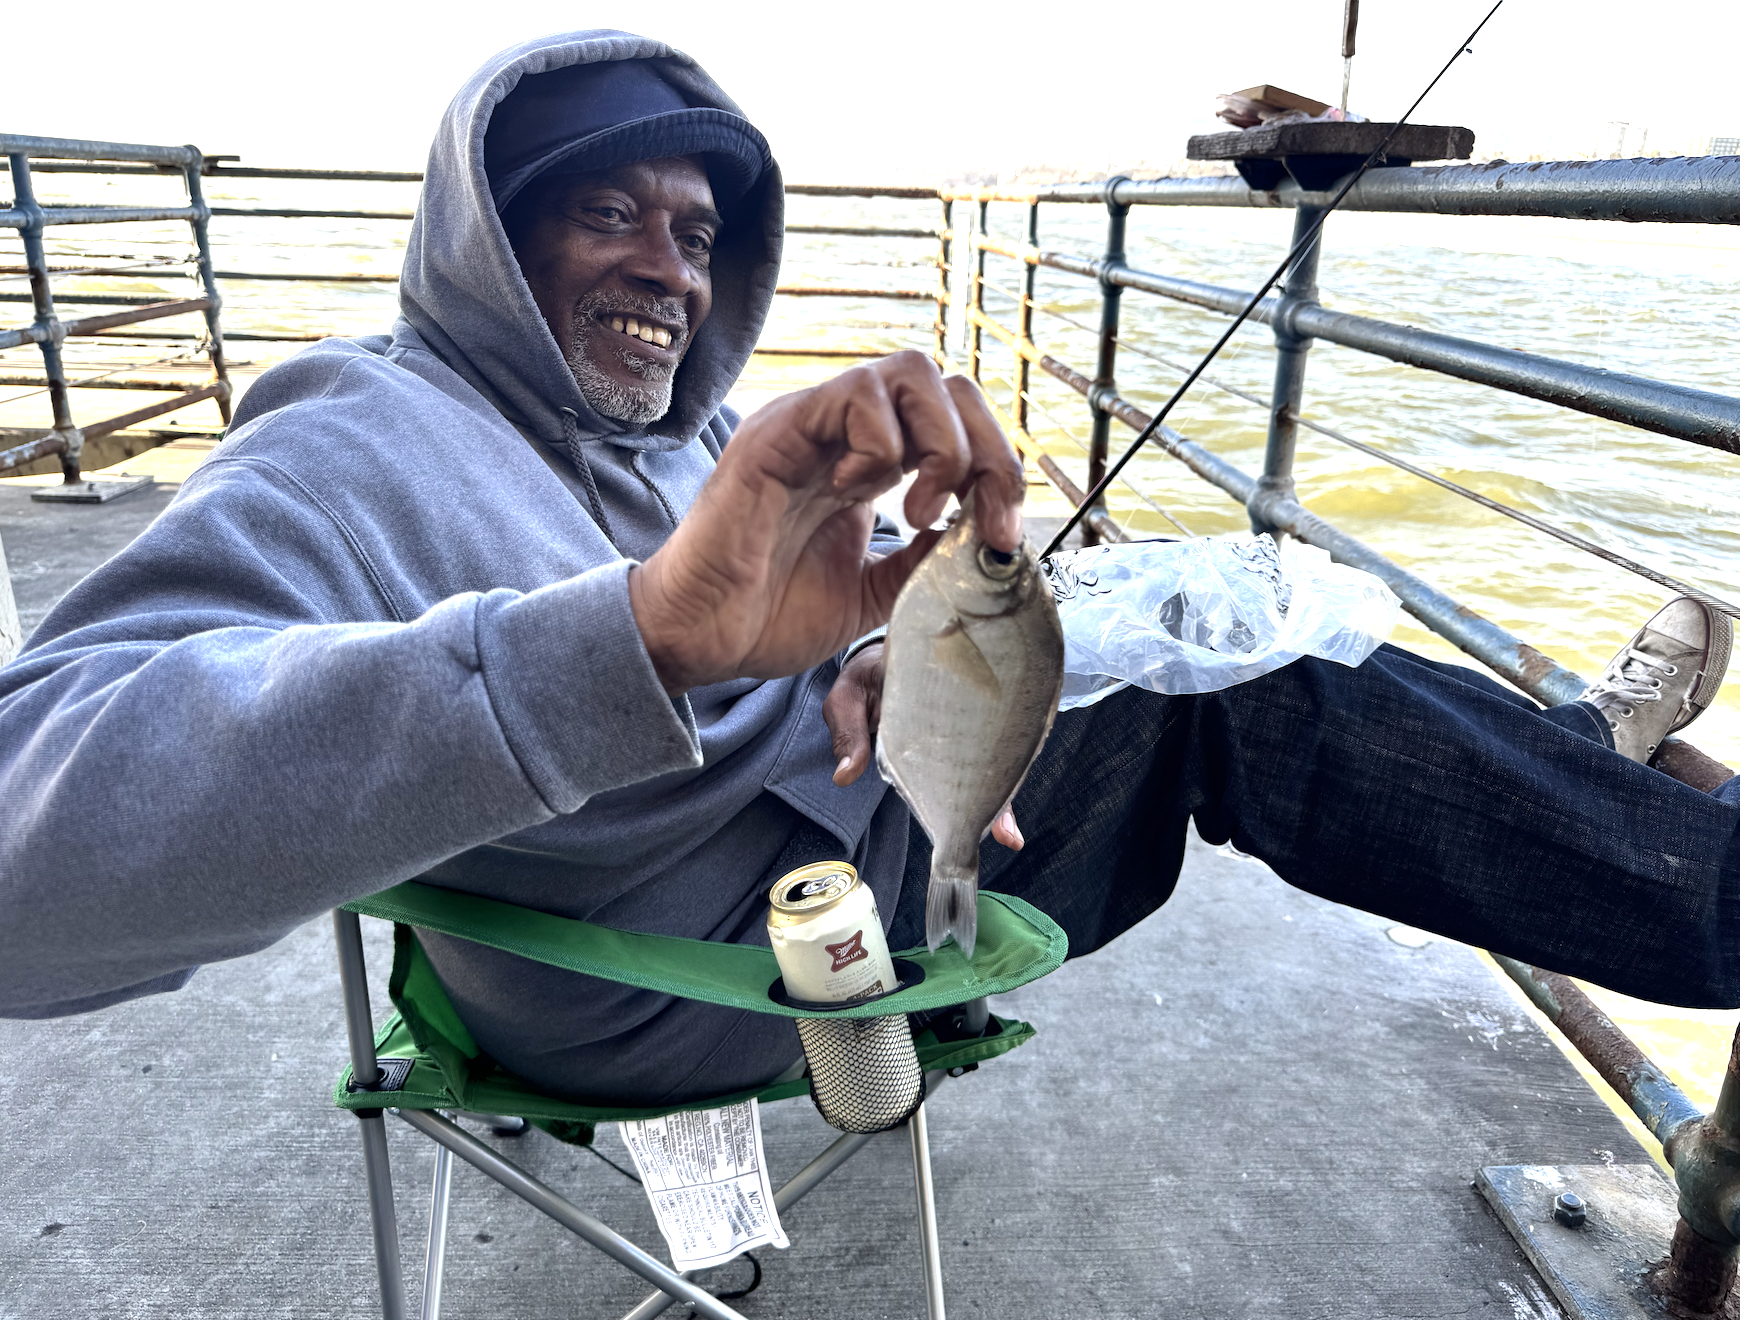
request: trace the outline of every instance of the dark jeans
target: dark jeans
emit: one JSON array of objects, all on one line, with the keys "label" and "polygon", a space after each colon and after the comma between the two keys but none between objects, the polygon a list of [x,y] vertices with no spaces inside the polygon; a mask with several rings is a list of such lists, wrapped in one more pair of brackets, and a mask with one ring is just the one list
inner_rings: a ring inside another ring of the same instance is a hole
[{"label": "dark jeans", "polygon": [[[1066,928],[1073,957],[1096,950],[1159,907],[1176,886],[1190,818],[1206,841],[1233,843],[1308,892],[1658,1002],[1701,1007],[1740,1007],[1740,777],[1707,795],[1616,754],[1600,716],[1581,704],[1544,710],[1474,670],[1432,662],[1386,645],[1357,670],[1308,658],[1226,692],[1179,698],[1129,689],[1061,717],[1014,804],[1027,846],[1015,854],[987,839],[981,850],[981,885],[1032,901]],[[915,826],[890,942],[895,949],[921,944],[930,846]]]}]

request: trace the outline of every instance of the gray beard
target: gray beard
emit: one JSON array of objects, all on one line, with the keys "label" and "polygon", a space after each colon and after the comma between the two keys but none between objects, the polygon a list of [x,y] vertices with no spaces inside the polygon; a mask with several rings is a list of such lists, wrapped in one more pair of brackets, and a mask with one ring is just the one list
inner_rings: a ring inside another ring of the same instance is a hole
[{"label": "gray beard", "polygon": [[641,381],[628,385],[601,369],[592,357],[585,337],[604,312],[636,312],[679,327],[677,347],[687,348],[686,310],[680,302],[670,303],[651,298],[625,298],[620,295],[591,294],[578,301],[574,309],[572,339],[564,355],[584,400],[598,415],[640,427],[660,419],[669,411],[674,384],[675,366],[651,360],[635,352],[625,335],[620,345],[612,343],[604,351],[614,354],[617,360]]}]

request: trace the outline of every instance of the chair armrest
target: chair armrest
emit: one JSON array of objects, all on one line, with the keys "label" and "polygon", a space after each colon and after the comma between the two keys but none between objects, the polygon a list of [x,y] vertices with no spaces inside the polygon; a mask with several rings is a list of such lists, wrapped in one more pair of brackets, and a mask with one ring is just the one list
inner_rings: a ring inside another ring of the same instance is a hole
[{"label": "chair armrest", "polygon": [[[789,1017],[816,1016],[775,1002],[766,993],[780,972],[770,948],[622,931],[517,906],[492,899],[411,881],[345,905],[347,910],[476,942],[556,967],[634,987],[730,1007]],[[877,1017],[938,1008],[1006,992],[1055,971],[1067,954],[1067,936],[1049,917],[1019,898],[982,890],[978,897],[979,931],[974,959],[969,961],[952,941],[933,954],[921,948],[898,953],[924,967],[924,982],[876,1000],[836,1011],[842,1017]]]}]

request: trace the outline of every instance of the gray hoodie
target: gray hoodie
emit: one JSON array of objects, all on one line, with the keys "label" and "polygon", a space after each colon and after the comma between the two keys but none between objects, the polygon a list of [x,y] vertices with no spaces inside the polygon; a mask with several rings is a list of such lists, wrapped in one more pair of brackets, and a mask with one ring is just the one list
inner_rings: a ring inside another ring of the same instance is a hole
[{"label": "gray hoodie", "polygon": [[[267,372],[249,391],[227,438],[148,531],[66,596],[0,678],[0,1013],[28,1018],[81,1011],[182,985],[200,963],[258,951],[331,906],[413,877],[619,928],[762,943],[765,887],[780,869],[825,856],[855,859],[890,916],[898,896],[909,818],[874,774],[839,789],[821,709],[836,662],[785,680],[724,682],[671,701],[657,683],[625,594],[628,566],[658,549],[701,488],[738,419],[721,405],[757,339],[776,282],[783,222],[777,171],[753,213],[723,234],[713,260],[715,304],[677,375],[670,414],[637,432],[588,409],[519,272],[488,194],[482,144],[491,111],[522,76],[590,60],[657,58],[694,105],[737,109],[693,61],[657,41],[595,31],[529,42],[493,58],[454,99],[435,142],[403,272],[401,318],[390,337],[326,341]],[[790,1023],[617,988],[452,939],[427,938],[430,957],[481,1046],[511,1069],[559,1093],[648,1104],[686,1099],[770,1078],[799,1054]],[[612,534],[598,527],[567,451],[563,410],[570,410]]]}]

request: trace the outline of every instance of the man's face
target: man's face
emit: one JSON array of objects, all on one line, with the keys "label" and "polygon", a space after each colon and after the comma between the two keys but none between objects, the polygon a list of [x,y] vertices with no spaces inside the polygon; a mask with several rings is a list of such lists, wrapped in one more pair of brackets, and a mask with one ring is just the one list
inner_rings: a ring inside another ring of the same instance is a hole
[{"label": "man's face", "polygon": [[591,174],[557,177],[508,210],[507,230],[523,274],[589,405],[602,415],[640,426],[656,420],[668,411],[676,368],[711,307],[710,257],[721,223],[700,157],[646,160]]}]

